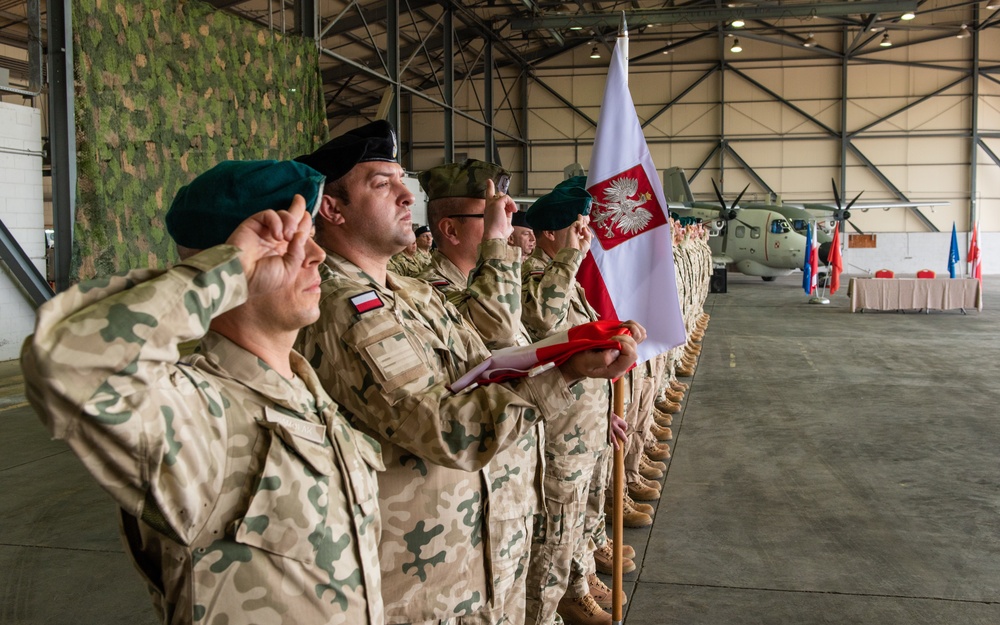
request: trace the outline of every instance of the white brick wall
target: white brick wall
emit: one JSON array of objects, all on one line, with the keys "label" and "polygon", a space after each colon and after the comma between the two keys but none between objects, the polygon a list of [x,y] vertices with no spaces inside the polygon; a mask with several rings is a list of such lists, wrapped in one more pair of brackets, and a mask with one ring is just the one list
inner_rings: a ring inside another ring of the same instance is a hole
[{"label": "white brick wall", "polygon": [[[0,102],[0,217],[43,276],[45,275],[45,259],[42,166],[40,153],[42,148],[41,135],[41,112],[37,109],[9,103]],[[34,309],[5,266],[0,262],[3,268],[0,272],[0,361],[17,358],[24,338],[33,331],[35,316]]]}]

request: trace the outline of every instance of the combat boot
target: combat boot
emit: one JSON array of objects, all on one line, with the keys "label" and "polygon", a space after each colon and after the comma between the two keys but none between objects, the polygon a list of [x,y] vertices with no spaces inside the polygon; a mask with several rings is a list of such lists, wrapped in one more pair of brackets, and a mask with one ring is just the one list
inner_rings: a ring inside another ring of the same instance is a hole
[{"label": "combat boot", "polygon": [[600,607],[591,595],[587,594],[582,597],[576,598],[563,597],[558,604],[557,611],[567,625],[613,625],[612,617]]},{"label": "combat boot", "polygon": [[650,427],[650,432],[659,442],[668,441],[673,439],[672,431],[668,428],[653,423]]},{"label": "combat boot", "polygon": [[669,414],[675,414],[681,411],[681,404],[672,401],[668,399],[662,399],[654,401],[654,407],[661,412]]},{"label": "combat boot", "polygon": [[683,377],[692,377],[694,374],[694,365],[690,366],[679,366],[676,370],[677,375]]},{"label": "combat boot", "polygon": [[700,345],[690,343],[686,346],[686,350],[692,353],[700,355],[702,349]]},{"label": "combat boot", "polygon": [[[634,548],[627,544],[623,544],[622,549],[623,557],[629,559],[635,559],[636,555]],[[613,549],[614,542],[614,538],[608,538],[606,545],[611,549]]]},{"label": "combat boot", "polygon": [[654,413],[654,422],[661,427],[670,427],[672,424],[672,415],[661,412],[657,410]]},{"label": "combat boot", "polygon": [[[591,573],[588,577],[588,582],[590,594],[601,608],[609,610],[612,608],[613,593],[611,589],[600,579],[596,573]],[[623,590],[621,593],[621,605],[627,604],[627,597]]]},{"label": "combat boot", "polygon": [[669,382],[669,386],[676,391],[685,392],[689,389],[689,384],[681,382],[675,379]]},{"label": "combat boot", "polygon": [[641,461],[646,464],[662,472],[666,472],[667,466],[665,463],[654,460],[648,456],[645,452],[643,452]]},{"label": "combat boot", "polygon": [[[605,546],[594,551],[594,557],[596,569],[599,573],[609,574],[613,574],[613,548],[610,540]],[[625,555],[623,545],[623,556],[622,573],[628,573],[634,571],[636,567],[633,559],[635,555],[634,549],[629,548],[632,552],[631,556]]]},{"label": "combat boot", "polygon": [[636,502],[626,495],[624,499],[624,503],[629,506],[637,512],[652,517],[656,509],[652,505]]},{"label": "combat boot", "polygon": [[670,449],[668,445],[652,444],[647,444],[644,448],[645,453],[651,460],[665,460],[671,457]]},{"label": "combat boot", "polygon": [[683,392],[676,391],[669,387],[665,389],[663,394],[665,399],[675,403],[682,403],[684,396]]},{"label": "combat boot", "polygon": [[632,482],[627,484],[626,487],[628,494],[631,498],[637,501],[657,501],[660,497],[660,491],[647,485],[640,481],[638,482]]},{"label": "combat boot", "polygon": [[639,469],[639,474],[645,478],[656,480],[662,479],[664,475],[663,471],[652,465],[647,461],[644,455],[640,458]]}]

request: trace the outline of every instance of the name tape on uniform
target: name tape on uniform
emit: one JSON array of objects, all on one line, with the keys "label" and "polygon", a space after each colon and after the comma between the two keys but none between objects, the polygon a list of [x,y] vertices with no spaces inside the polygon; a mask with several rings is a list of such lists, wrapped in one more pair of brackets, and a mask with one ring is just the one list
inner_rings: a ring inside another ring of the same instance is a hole
[{"label": "name tape on uniform", "polygon": [[290,416],[273,409],[269,407],[265,407],[265,417],[267,421],[281,425],[289,432],[296,436],[303,438],[317,444],[321,444],[326,436],[326,427],[321,424],[313,423]]}]

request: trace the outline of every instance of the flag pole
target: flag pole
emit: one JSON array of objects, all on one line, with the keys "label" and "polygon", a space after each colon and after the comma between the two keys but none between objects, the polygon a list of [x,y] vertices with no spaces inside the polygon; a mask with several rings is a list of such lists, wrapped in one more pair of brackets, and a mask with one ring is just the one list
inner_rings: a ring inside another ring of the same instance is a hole
[{"label": "flag pole", "polygon": [[[623,531],[624,469],[624,453],[622,444],[616,444],[613,449],[613,503],[612,526],[613,539],[612,566],[612,621],[614,625],[621,625],[623,621],[623,607],[622,603],[623,583],[623,546],[624,540]],[[624,375],[614,381],[613,390],[614,414],[624,417]]]},{"label": "flag pole", "polygon": [[[622,601],[623,589],[623,550],[624,538],[623,513],[624,491],[624,447],[620,444],[613,449],[613,498],[612,531],[614,536],[612,555],[612,625],[623,625],[623,605]],[[624,418],[624,375],[614,381],[613,406],[615,414]],[[623,46],[625,67],[627,68],[628,58],[628,32],[625,12],[622,10],[618,38],[624,42]]]}]

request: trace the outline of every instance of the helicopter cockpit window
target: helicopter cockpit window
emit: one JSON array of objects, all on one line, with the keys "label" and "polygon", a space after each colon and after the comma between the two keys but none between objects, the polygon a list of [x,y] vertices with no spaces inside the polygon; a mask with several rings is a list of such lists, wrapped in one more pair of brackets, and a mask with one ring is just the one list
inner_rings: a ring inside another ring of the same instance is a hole
[{"label": "helicopter cockpit window", "polygon": [[737,238],[744,238],[746,235],[746,227],[741,225],[736,227],[735,234]]},{"label": "helicopter cockpit window", "polygon": [[776,219],[772,221],[770,230],[772,234],[780,234],[789,232],[790,228],[787,221],[780,219]]},{"label": "helicopter cockpit window", "polygon": [[760,237],[761,231],[759,227],[751,227],[750,238],[755,239],[759,239]]}]

